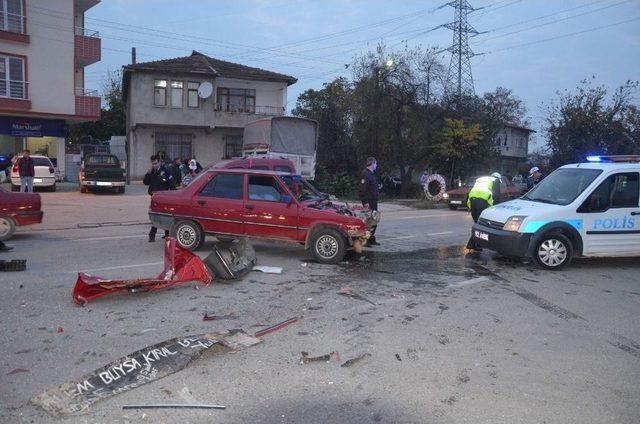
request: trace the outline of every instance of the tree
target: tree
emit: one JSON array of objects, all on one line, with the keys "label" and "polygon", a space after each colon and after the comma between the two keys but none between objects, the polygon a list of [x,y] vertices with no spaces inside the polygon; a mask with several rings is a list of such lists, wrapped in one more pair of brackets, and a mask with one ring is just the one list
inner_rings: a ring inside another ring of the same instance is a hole
[{"label": "tree", "polygon": [[512,90],[502,87],[498,87],[492,92],[488,92],[484,94],[483,99],[485,109],[488,119],[497,125],[501,126],[507,124],[514,124],[524,126],[529,124],[528,120],[525,118],[527,111],[522,100],[514,96]]},{"label": "tree", "polygon": [[446,118],[444,127],[442,133],[442,142],[439,147],[439,152],[450,160],[450,182],[454,179],[456,167],[457,163],[472,156],[476,148],[481,142],[484,135],[480,124],[472,124],[467,126],[463,120],[459,119]]},{"label": "tree", "polygon": [[568,163],[583,161],[588,154],[640,154],[640,113],[637,105],[632,103],[634,89],[638,88],[638,82],[628,81],[614,91],[609,99],[607,87],[592,85],[594,77],[580,83],[574,92],[557,93],[558,99],[547,110],[545,131],[551,155],[551,165],[555,167]]}]

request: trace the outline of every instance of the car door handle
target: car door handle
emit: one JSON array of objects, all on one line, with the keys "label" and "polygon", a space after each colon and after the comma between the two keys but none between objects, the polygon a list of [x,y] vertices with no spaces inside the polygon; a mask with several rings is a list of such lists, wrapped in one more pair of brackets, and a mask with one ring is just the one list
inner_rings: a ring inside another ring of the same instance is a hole
[{"label": "car door handle", "polygon": [[206,203],[207,202],[203,200],[199,200],[196,202],[200,205],[205,205]]},{"label": "car door handle", "polygon": [[640,212],[631,212],[632,217],[633,216],[638,215],[640,215]]},{"label": "car door handle", "polygon": [[245,205],[245,209],[252,210],[256,207],[253,205]]}]

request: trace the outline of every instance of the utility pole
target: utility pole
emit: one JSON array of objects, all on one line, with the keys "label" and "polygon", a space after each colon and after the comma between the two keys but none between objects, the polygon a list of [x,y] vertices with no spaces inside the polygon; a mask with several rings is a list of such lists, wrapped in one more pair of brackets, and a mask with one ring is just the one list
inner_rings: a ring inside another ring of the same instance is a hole
[{"label": "utility pole", "polygon": [[478,10],[472,7],[467,0],[454,0],[446,4],[455,9],[454,21],[443,26],[453,31],[453,41],[451,46],[445,50],[451,52],[451,59],[448,73],[449,91],[454,85],[456,94],[459,97],[465,94],[472,95],[475,93],[472,73],[470,59],[478,54],[473,53],[469,46],[468,38],[480,34],[480,33],[471,26],[468,21],[468,14],[473,11]]}]

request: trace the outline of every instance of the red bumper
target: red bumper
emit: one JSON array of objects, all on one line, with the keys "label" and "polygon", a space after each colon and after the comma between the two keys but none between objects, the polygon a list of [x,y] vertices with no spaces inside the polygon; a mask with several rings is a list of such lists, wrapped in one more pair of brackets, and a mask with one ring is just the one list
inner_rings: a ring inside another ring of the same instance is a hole
[{"label": "red bumper", "polygon": [[19,212],[12,216],[17,226],[21,226],[41,223],[43,218],[43,211],[25,211],[23,212]]}]

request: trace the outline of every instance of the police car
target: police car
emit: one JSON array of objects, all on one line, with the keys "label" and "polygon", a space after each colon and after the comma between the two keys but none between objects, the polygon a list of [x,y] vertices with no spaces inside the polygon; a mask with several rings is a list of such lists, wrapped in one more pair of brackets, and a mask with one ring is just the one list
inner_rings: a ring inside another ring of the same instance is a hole
[{"label": "police car", "polygon": [[477,223],[473,226],[472,235],[478,245],[510,257],[531,258],[542,268],[556,270],[568,265],[574,257],[640,257],[640,156],[589,156],[586,163],[567,165],[557,169],[521,198],[496,205],[483,211]]}]

